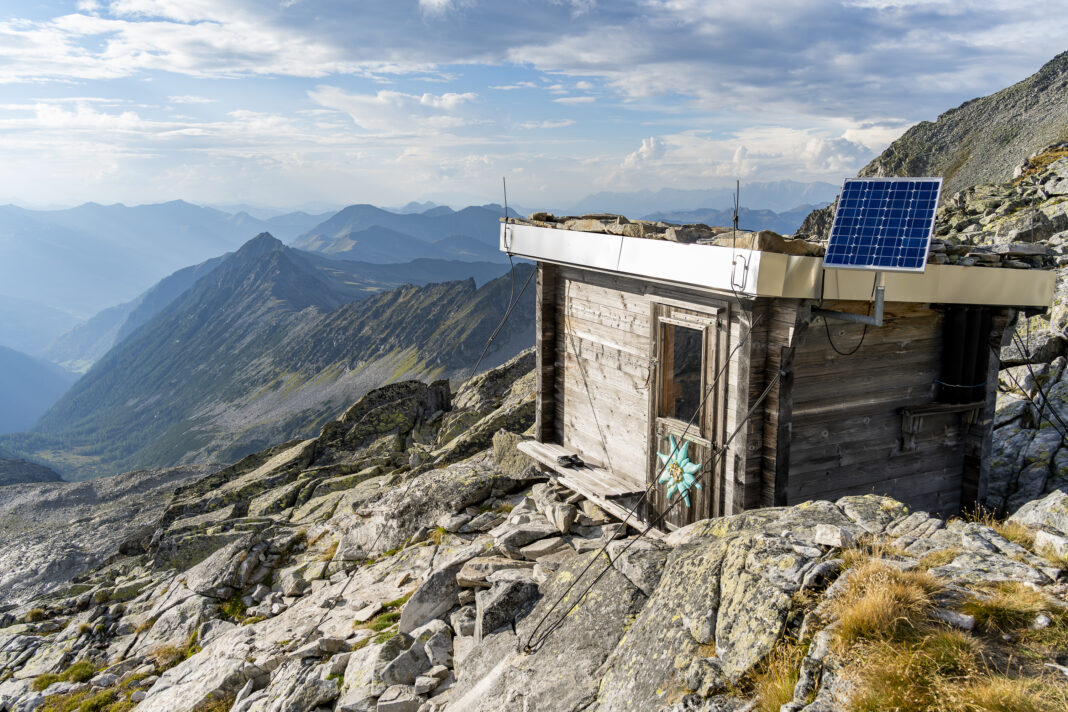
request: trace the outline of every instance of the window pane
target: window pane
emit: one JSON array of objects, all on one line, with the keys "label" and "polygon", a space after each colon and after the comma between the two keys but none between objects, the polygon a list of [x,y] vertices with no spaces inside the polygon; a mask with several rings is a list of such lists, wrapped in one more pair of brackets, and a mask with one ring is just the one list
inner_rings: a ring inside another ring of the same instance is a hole
[{"label": "window pane", "polygon": [[[703,339],[703,331],[664,323],[662,330],[664,362],[662,366],[662,391],[660,415],[689,422],[701,404],[702,397],[701,386]],[[701,423],[695,418],[696,432],[700,433]]]}]

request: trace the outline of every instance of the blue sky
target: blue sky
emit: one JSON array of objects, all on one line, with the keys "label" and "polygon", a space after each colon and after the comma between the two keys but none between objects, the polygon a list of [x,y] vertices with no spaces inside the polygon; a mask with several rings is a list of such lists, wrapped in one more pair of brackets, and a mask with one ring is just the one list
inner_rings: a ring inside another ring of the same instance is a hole
[{"label": "blue sky", "polygon": [[456,205],[500,201],[500,176],[508,176],[511,198],[524,206],[561,205],[600,190],[719,187],[740,180],[839,180],[852,174],[911,124],[1026,77],[1068,45],[1068,2],[877,0],[770,2],[763,0],[386,0],[103,0],[0,2],[0,200],[29,205],[70,205],[86,201],[140,203],[180,198],[196,202],[295,206],[310,202],[399,204],[428,199]]}]

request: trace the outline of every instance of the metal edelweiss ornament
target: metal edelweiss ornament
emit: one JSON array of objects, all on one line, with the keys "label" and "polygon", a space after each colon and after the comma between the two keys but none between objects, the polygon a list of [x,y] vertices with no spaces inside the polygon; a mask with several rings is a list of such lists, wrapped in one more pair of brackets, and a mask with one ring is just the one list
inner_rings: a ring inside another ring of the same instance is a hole
[{"label": "metal edelweiss ornament", "polygon": [[689,491],[692,486],[701,491],[703,486],[696,480],[695,474],[701,470],[701,464],[690,462],[688,455],[689,441],[685,441],[680,448],[673,435],[669,435],[671,450],[670,454],[657,453],[659,460],[666,466],[658,481],[662,484],[669,484],[665,495],[669,499],[676,493],[682,496],[687,507],[691,506]]}]

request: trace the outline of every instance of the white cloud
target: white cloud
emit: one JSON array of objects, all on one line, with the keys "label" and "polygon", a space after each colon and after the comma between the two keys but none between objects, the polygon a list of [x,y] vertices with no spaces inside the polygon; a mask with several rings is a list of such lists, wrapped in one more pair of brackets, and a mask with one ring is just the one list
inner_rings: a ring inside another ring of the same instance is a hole
[{"label": "white cloud", "polygon": [[419,6],[425,15],[442,15],[459,7],[467,6],[473,3],[473,0],[419,0]]},{"label": "white cloud", "polygon": [[502,85],[491,85],[487,88],[502,91],[510,91],[528,88],[538,88],[537,83],[526,81],[521,81],[510,84]]},{"label": "white cloud", "polygon": [[517,128],[524,129],[551,129],[568,127],[575,124],[575,121],[570,119],[565,119],[561,120],[556,120],[534,121],[524,122],[517,125]]},{"label": "white cloud", "polygon": [[194,95],[178,95],[176,96],[170,96],[166,99],[171,103],[184,104],[199,104],[214,103],[218,100]]},{"label": "white cloud", "polygon": [[667,146],[665,142],[660,138],[656,137],[651,137],[642,140],[641,145],[637,150],[626,157],[623,162],[623,166],[627,168],[632,168],[656,162],[663,158],[666,152]]},{"label": "white cloud", "polygon": [[571,96],[569,97],[563,97],[551,100],[556,103],[567,104],[583,104],[595,102],[595,98],[590,96]]},{"label": "white cloud", "polygon": [[438,95],[427,93],[419,95],[384,90],[373,94],[358,94],[345,91],[337,87],[323,85],[309,92],[308,96],[318,104],[348,114],[356,125],[367,130],[391,134],[437,132],[465,125],[469,121],[457,114],[464,106],[478,100],[477,93],[447,93]]}]

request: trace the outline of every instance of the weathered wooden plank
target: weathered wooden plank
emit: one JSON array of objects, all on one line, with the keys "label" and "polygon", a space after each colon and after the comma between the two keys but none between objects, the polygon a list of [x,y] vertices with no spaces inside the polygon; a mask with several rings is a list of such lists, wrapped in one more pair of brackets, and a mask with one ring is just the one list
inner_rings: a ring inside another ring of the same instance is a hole
[{"label": "weathered wooden plank", "polygon": [[936,467],[925,469],[915,468],[911,470],[904,466],[887,474],[872,472],[873,478],[867,481],[847,485],[843,485],[831,479],[823,482],[815,481],[808,483],[808,487],[791,491],[789,499],[790,504],[815,499],[835,500],[843,496],[869,493],[882,494],[895,497],[910,503],[914,498],[956,489],[960,483],[960,460],[947,458],[937,463]]},{"label": "weathered wooden plank", "polygon": [[[961,467],[963,460],[961,453],[941,448],[919,449],[891,457],[878,453],[851,453],[843,466],[833,463],[826,467],[816,468],[801,472],[790,470],[789,501],[794,503],[799,496],[803,499],[822,498],[843,490],[861,494],[869,491],[873,484],[903,476],[940,476],[947,466]],[[961,475],[958,468],[956,476]]]},{"label": "weathered wooden plank", "polygon": [[566,316],[561,327],[565,331],[569,338],[573,336],[625,352],[637,357],[643,357],[647,351],[647,342],[630,334],[579,319],[572,316]]},{"label": "weathered wooden plank", "polygon": [[774,442],[775,448],[769,459],[769,478],[772,482],[772,506],[784,506],[787,500],[787,491],[791,458],[792,426],[792,414],[794,373],[793,356],[796,348],[781,346],[782,351],[777,366],[782,372],[774,400],[774,420],[768,424],[775,429],[774,441],[770,433],[766,437],[765,442]]},{"label": "weathered wooden plank", "polygon": [[556,373],[556,318],[554,305],[556,289],[556,267],[545,263],[538,263],[536,291],[536,375],[535,438],[540,441],[552,440],[555,434],[554,411],[553,405]]}]

